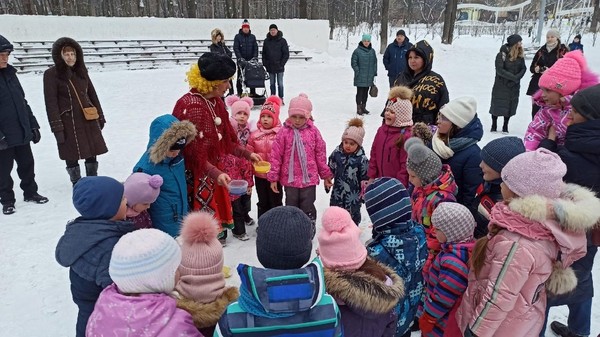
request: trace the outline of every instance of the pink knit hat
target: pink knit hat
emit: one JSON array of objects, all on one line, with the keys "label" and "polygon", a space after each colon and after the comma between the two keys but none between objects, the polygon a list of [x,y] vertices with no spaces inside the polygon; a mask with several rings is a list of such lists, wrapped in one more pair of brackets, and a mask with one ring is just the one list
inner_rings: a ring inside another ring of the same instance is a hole
[{"label": "pink knit hat", "polygon": [[129,176],[124,183],[124,196],[127,200],[128,206],[132,207],[137,204],[150,204],[156,201],[160,192],[160,188],[164,182],[160,175],[153,175],[151,176],[142,172],[136,172]]},{"label": "pink knit hat", "polygon": [[564,57],[557,60],[554,65],[545,71],[540,78],[538,83],[539,87],[548,89],[559,93],[563,96],[569,95],[580,89],[582,82],[582,74],[587,71],[587,64],[585,58],[580,50],[565,53]]},{"label": "pink knit hat", "polygon": [[302,115],[309,119],[312,115],[312,108],[313,110],[312,104],[308,97],[305,93],[300,93],[298,96],[290,100],[288,111],[288,116],[290,117],[296,115]]},{"label": "pink knit hat", "polygon": [[225,98],[226,103],[231,109],[231,117],[235,117],[239,113],[246,113],[249,117],[250,111],[254,103],[251,97],[246,96],[241,98],[235,95],[230,95]]},{"label": "pink knit hat", "polygon": [[280,112],[280,108],[282,101],[279,97],[275,95],[270,95],[265,101],[261,108],[260,116],[267,114],[273,118],[273,126],[277,126],[280,122],[279,118]]},{"label": "pink knit hat", "polygon": [[363,120],[359,118],[353,118],[348,122],[348,126],[345,130],[342,136],[342,141],[345,139],[349,139],[354,141],[360,146],[362,146],[364,138],[365,132],[363,125],[364,125]]},{"label": "pink knit hat", "polygon": [[527,152],[518,155],[508,162],[501,172],[502,181],[506,184],[508,188],[516,194],[521,197],[532,195],[539,195],[551,199],[558,198],[564,187],[563,178],[567,171],[566,165],[563,163],[558,155],[544,148],[540,148],[535,151]]},{"label": "pink knit hat", "polygon": [[191,212],[183,220],[180,237],[182,256],[181,264],[178,269],[180,277],[175,288],[182,296],[203,303],[212,302],[224,292],[225,280],[222,272],[224,260],[222,246],[217,238],[219,226],[217,220],[210,214],[206,212]]},{"label": "pink knit hat", "polygon": [[357,225],[353,222],[349,213],[345,209],[335,206],[333,206],[326,209],[322,217],[322,228],[318,236],[319,248],[319,254],[323,265],[327,268],[342,270],[356,270],[364,264],[367,256],[367,251],[365,246],[360,240],[360,230]]},{"label": "pink knit hat", "polygon": [[395,120],[392,126],[397,127],[401,127],[412,126],[413,122],[412,118],[413,108],[411,100],[413,93],[411,89],[407,87],[403,86],[396,86],[391,89],[388,95],[388,102],[385,109],[394,112],[395,116]]}]

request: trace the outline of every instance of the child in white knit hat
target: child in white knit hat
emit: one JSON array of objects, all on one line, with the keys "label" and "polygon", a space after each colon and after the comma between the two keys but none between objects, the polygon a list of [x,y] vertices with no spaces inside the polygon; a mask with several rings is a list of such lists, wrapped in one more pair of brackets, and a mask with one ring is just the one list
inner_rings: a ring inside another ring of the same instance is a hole
[{"label": "child in white knit hat", "polygon": [[177,269],[181,261],[181,251],[177,243],[171,236],[157,229],[140,229],[123,236],[114,247],[109,266],[109,273],[114,282],[102,292],[89,319],[85,335],[89,337],[114,335],[123,336],[141,336],[143,331],[144,336],[162,337],[183,336],[198,337],[202,336],[195,326],[189,313],[176,307],[176,300],[169,295],[174,289]]}]

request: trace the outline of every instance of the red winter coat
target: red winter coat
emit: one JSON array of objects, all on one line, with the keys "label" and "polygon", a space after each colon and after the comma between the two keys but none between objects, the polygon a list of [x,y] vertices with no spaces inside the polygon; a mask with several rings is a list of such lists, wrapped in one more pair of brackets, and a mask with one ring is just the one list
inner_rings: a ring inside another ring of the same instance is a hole
[{"label": "red winter coat", "polygon": [[411,137],[411,127],[400,128],[389,126],[384,124],[378,129],[371,148],[368,173],[368,178],[373,179],[383,177],[388,177],[395,178],[401,181],[404,186],[408,186],[408,174],[406,166],[407,158],[407,153],[403,146],[397,147],[396,142],[401,134],[404,136],[404,143]]}]

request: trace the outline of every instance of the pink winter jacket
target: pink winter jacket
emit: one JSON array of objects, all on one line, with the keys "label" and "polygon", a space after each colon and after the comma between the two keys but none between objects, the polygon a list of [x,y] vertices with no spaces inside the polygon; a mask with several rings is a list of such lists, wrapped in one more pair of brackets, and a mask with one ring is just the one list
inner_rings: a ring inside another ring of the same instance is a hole
[{"label": "pink winter jacket", "polygon": [[[248,142],[247,149],[251,152],[257,153],[265,161],[271,162],[270,161],[272,146],[276,138],[278,133],[281,129],[281,123],[270,129],[265,129],[261,126],[259,121],[257,125],[257,129],[251,133],[250,138]],[[265,179],[267,178],[267,174],[261,174],[254,172],[255,176]]]},{"label": "pink winter jacket", "polygon": [[371,148],[368,172],[368,177],[372,179],[384,177],[391,177],[400,180],[404,186],[408,186],[408,175],[406,167],[407,158],[407,154],[403,146],[397,147],[396,142],[402,133],[405,143],[411,136],[411,128],[401,128],[389,126],[384,124],[377,131]]},{"label": "pink winter jacket", "polygon": [[177,307],[176,300],[165,294],[140,294],[133,296],[124,295],[119,293],[114,283],[103,290],[89,319],[86,330],[86,337],[93,337],[107,336],[116,337],[171,337],[175,336],[188,337],[202,337],[203,335],[197,330],[189,313]]},{"label": "pink winter jacket", "polygon": [[[586,242],[585,231],[593,227],[600,218],[600,202],[591,191],[577,185],[569,184],[559,199],[549,200],[540,196],[532,196],[514,199],[508,203],[497,203],[492,210],[490,225],[499,227],[500,231],[488,240],[484,265],[477,277],[471,269],[467,288],[456,316],[458,324],[463,333],[468,327],[478,337],[506,336],[515,337],[527,337],[538,336],[544,321],[547,290],[559,295],[573,290],[578,282],[570,266],[575,261],[586,254]],[[556,261],[560,253],[560,261]]]},{"label": "pink winter jacket", "polygon": [[538,104],[541,108],[535,116],[533,120],[529,125],[525,134],[524,141],[525,147],[527,151],[535,151],[539,146],[540,142],[548,137],[548,130],[550,126],[554,126],[557,136],[556,141],[558,145],[564,145],[567,126],[570,120],[569,115],[571,108],[570,101],[572,97],[571,95],[563,97],[564,101],[561,102],[561,106],[548,106],[541,97],[541,91],[537,91],[532,98],[535,104]]},{"label": "pink winter jacket", "polygon": [[[254,187],[254,182],[252,178],[253,170],[252,162],[247,159],[239,157],[232,154],[227,154],[222,158],[223,168],[224,172],[228,174],[232,180],[243,180],[247,181],[249,187]],[[255,124],[255,122],[248,122],[244,128],[240,128],[234,118],[230,118],[230,122],[233,128],[237,132],[239,145],[248,150],[247,143],[254,128],[250,127]],[[240,196],[231,196],[231,201],[238,199]]]},{"label": "pink winter jacket", "polygon": [[308,175],[309,180],[305,185],[303,178],[300,160],[296,151],[294,157],[293,178],[290,182],[288,176],[294,136],[294,132],[292,124],[287,120],[283,127],[279,132],[273,144],[270,159],[271,169],[266,178],[271,182],[279,181],[284,186],[299,188],[303,188],[311,186],[315,186],[319,184],[319,177],[322,179],[331,178],[332,174],[327,164],[327,158],[326,145],[319,131],[310,119],[306,125],[299,130],[301,139],[305,149]]}]

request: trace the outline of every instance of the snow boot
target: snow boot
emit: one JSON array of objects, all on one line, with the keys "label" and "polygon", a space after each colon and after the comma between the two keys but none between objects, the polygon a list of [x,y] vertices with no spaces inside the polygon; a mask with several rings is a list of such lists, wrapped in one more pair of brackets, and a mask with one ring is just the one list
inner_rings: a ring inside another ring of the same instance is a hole
[{"label": "snow boot", "polygon": [[357,112],[355,112],[359,115],[363,115],[364,114],[362,109],[362,105],[361,104],[357,104]]},{"label": "snow boot", "polygon": [[37,193],[33,193],[35,194],[25,197],[24,200],[26,202],[33,202],[39,204],[44,204],[48,202],[50,200],[46,197],[42,196]]},{"label": "snow boot", "polygon": [[15,207],[13,203],[9,203],[4,205],[3,204],[2,210],[4,215],[8,215],[16,213],[15,212]]},{"label": "snow boot", "polygon": [[98,170],[98,162],[87,162],[85,163],[86,171],[86,176],[97,176]]},{"label": "snow boot", "polygon": [[552,331],[557,335],[563,337],[580,337],[582,336],[572,333],[570,330],[567,326],[557,321],[553,321],[550,326]]},{"label": "snow boot", "polygon": [[81,177],[80,166],[78,165],[79,166],[71,167],[67,167],[66,169],[68,173],[73,186],[79,181]]},{"label": "snow boot", "polygon": [[366,104],[362,104],[362,108],[361,106],[363,114],[367,114],[366,115],[370,114],[370,110],[369,112],[366,108]]}]

